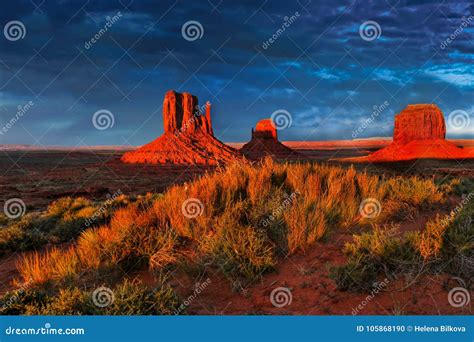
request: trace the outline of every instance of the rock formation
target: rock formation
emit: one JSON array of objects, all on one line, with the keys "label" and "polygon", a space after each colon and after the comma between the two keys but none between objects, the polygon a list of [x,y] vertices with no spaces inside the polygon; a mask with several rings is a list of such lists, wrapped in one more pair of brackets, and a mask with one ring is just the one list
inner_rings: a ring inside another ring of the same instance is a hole
[{"label": "rock formation", "polygon": [[211,119],[211,104],[207,102],[205,108],[205,114],[201,113],[197,97],[187,93],[178,93],[174,91],[168,91],[165,96],[163,106],[163,116],[164,134],[155,140],[133,151],[125,153],[120,160],[126,163],[174,164],[193,164],[216,165],[235,160],[242,157],[239,152],[226,145],[214,137]]},{"label": "rock formation", "polygon": [[405,144],[414,140],[422,140],[445,139],[446,133],[446,127],[443,114],[437,106],[433,104],[417,104],[413,105],[408,105],[407,108],[395,117],[395,122],[393,139],[394,143]]},{"label": "rock formation", "polygon": [[252,129],[252,136],[251,141],[244,145],[240,150],[244,155],[250,159],[259,159],[268,156],[278,159],[283,159],[294,158],[298,156],[296,152],[279,142],[276,128],[271,119],[265,119],[258,122],[255,129]]},{"label": "rock formation", "polygon": [[393,141],[390,145],[364,157],[342,159],[342,160],[356,162],[380,162],[403,161],[421,159],[455,159],[460,160],[468,158],[474,158],[473,150],[460,148],[451,142],[445,140],[446,132],[446,127],[443,114],[439,108],[433,104],[416,104],[414,105],[409,105],[400,113],[395,118]]}]

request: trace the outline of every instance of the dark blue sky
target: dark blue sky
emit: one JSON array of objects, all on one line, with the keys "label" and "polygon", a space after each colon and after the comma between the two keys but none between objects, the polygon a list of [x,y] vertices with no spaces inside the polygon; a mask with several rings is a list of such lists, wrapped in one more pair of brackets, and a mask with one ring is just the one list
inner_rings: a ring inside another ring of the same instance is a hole
[{"label": "dark blue sky", "polygon": [[[462,111],[464,123],[455,130],[448,124],[448,136],[473,138],[474,50],[474,4],[468,1],[407,1],[399,0],[357,1],[326,1],[206,0],[198,1],[136,0],[106,1],[2,1],[0,14],[2,33],[0,40],[0,144],[84,145],[143,144],[163,133],[161,107],[164,93],[170,89],[195,93],[202,104],[209,100],[213,106],[214,132],[223,141],[247,141],[251,128],[260,119],[268,117],[276,110],[287,110],[292,116],[292,126],[280,132],[281,140],[310,140],[351,139],[354,133],[369,117],[371,122],[358,133],[358,137],[391,136],[393,128],[393,116],[410,103],[437,103],[447,118],[452,111]],[[114,126],[104,130],[96,129],[92,123],[93,114],[103,108],[114,115]],[[182,28],[189,21],[197,21],[203,28],[197,39],[183,37]],[[374,21],[380,28],[380,36],[374,40],[358,31],[366,21]],[[5,30],[11,21],[19,21],[25,27],[24,38],[9,35]],[[23,115],[17,116],[17,107],[30,101],[34,104]],[[374,116],[373,108],[384,104],[385,108]],[[108,20],[115,21],[101,34]],[[90,41],[96,34],[99,38],[94,44]],[[267,43],[272,36],[277,37],[272,43]]]}]

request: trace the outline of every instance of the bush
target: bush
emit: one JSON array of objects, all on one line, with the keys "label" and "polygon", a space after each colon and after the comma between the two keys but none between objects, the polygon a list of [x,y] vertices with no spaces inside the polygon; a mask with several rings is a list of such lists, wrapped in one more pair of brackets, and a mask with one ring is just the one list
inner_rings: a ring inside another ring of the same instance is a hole
[{"label": "bush", "polygon": [[[44,212],[28,214],[17,220],[4,220],[0,222],[0,255],[10,251],[24,251],[37,248],[49,243],[57,244],[58,243],[68,242],[75,238],[88,228],[100,225],[106,223],[110,220],[111,213],[130,202],[129,198],[122,194],[99,205],[95,205],[91,201],[81,197],[75,198],[67,197],[61,198],[53,202]],[[139,198],[140,203],[145,203],[159,196],[144,196]],[[1,227],[3,222],[5,227]]]},{"label": "bush", "polygon": [[273,248],[265,234],[257,231],[250,227],[231,226],[222,228],[222,234],[215,239],[211,252],[216,264],[228,278],[233,279],[242,277],[249,281],[253,281],[260,276],[266,271],[273,268],[275,264],[274,253]]},{"label": "bush", "polygon": [[7,293],[0,301],[0,313],[6,315],[18,314],[31,315],[169,315],[177,312],[179,301],[173,290],[167,286],[159,286],[151,290],[139,282],[126,280],[121,284],[117,285],[109,298],[114,298],[104,307],[100,307],[94,304],[94,290],[87,290],[75,287],[61,289],[57,292],[43,289],[28,289],[24,291],[15,291]]},{"label": "bush", "polygon": [[371,231],[358,235],[353,236],[354,241],[350,243],[346,243],[344,251],[348,256],[348,261],[345,265],[333,268],[331,275],[339,289],[344,290],[358,291],[361,290],[369,290],[373,287],[379,276],[390,279],[397,277],[401,273],[409,273],[411,268],[418,264],[420,260],[412,244],[405,240],[394,236],[399,227],[393,226],[382,226],[374,225]]},{"label": "bush", "polygon": [[[340,289],[347,290],[365,290],[383,273],[390,278],[403,274],[407,275],[416,273],[410,277],[415,280],[420,272],[447,272],[465,279],[472,279],[474,272],[474,192],[469,195],[465,196],[461,202],[449,215],[438,215],[427,222],[424,231],[407,233],[399,238],[395,238],[390,229],[385,229],[375,226],[372,231],[358,235],[354,235],[354,242],[346,244],[345,251],[349,257],[345,265],[333,268],[332,275]],[[430,202],[423,196],[418,197],[419,204]]]}]

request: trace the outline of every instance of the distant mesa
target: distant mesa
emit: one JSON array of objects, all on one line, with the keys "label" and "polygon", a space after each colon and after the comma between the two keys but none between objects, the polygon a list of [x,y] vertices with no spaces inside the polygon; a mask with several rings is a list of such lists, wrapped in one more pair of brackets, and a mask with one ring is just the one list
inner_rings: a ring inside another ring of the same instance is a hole
[{"label": "distant mesa", "polygon": [[414,104],[408,106],[400,113],[395,118],[393,141],[390,145],[364,157],[341,159],[346,161],[361,162],[380,162],[403,161],[422,159],[453,159],[460,160],[470,158],[474,158],[474,151],[471,149],[466,149],[460,148],[445,139],[446,135],[446,126],[444,116],[439,107],[433,104]]},{"label": "distant mesa", "polygon": [[251,141],[245,144],[240,150],[248,159],[255,160],[268,156],[279,159],[297,158],[298,153],[279,142],[278,137],[277,130],[271,119],[263,119],[257,123],[255,129],[252,129],[252,134]]},{"label": "distant mesa", "polygon": [[435,104],[415,104],[413,105],[408,105],[407,108],[397,115],[395,117],[393,142],[397,144],[406,144],[414,140],[444,140],[446,136],[446,127],[444,117],[442,112]]},{"label": "distant mesa", "polygon": [[243,157],[237,150],[226,145],[214,137],[211,118],[211,106],[208,101],[205,106],[205,114],[200,111],[197,97],[187,93],[179,93],[171,90],[166,93],[163,104],[163,114],[164,134],[155,140],[133,151],[128,152],[123,155],[121,160],[126,163],[172,164],[195,165],[220,165]]}]

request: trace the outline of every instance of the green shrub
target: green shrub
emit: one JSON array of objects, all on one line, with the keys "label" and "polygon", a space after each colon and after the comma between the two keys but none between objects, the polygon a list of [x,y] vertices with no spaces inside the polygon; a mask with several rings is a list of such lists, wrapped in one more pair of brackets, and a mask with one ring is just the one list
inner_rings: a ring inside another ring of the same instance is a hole
[{"label": "green shrub", "polygon": [[374,225],[371,231],[358,235],[353,236],[354,241],[350,243],[346,243],[344,250],[348,257],[348,262],[344,265],[332,269],[331,275],[339,289],[355,291],[371,289],[379,277],[392,279],[403,273],[409,273],[411,269],[420,263],[421,259],[412,243],[405,239],[396,237],[397,226],[382,226]]},{"label": "green shrub", "polygon": [[4,315],[169,315],[175,313],[180,303],[178,297],[170,287],[163,285],[151,290],[139,282],[126,280],[111,291],[111,296],[107,297],[108,302],[104,302],[96,295],[96,300],[101,304],[109,304],[103,307],[97,306],[94,302],[94,290],[87,290],[80,288],[67,288],[61,289],[57,292],[43,289],[31,289],[9,292],[0,299],[0,313]]}]

